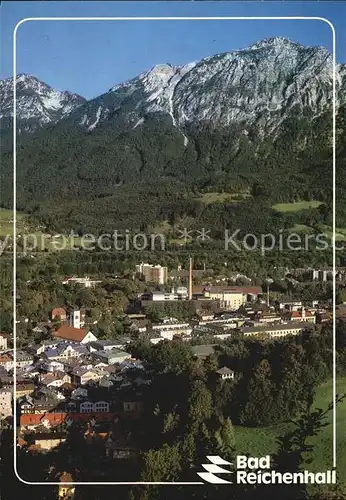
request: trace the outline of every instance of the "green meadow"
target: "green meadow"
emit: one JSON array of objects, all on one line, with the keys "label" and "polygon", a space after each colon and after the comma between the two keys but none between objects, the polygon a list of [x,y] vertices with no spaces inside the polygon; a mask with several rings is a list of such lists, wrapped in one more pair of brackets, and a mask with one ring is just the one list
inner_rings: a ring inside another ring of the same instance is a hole
[{"label": "green meadow", "polygon": [[315,200],[312,200],[308,201],[302,201],[290,203],[279,203],[272,206],[273,209],[280,212],[292,212],[290,213],[298,212],[303,210],[307,210],[316,208],[322,204],[322,202]]},{"label": "green meadow", "polygon": [[[252,456],[263,456],[274,453],[277,449],[276,439],[292,428],[292,424],[286,423],[264,428],[249,428],[238,426],[235,427],[236,450],[237,454],[249,454]],[[317,472],[331,469],[333,464],[332,456],[333,448],[333,437],[332,412],[330,412],[326,420],[329,424],[322,429],[318,436],[311,438],[311,444],[314,444],[314,455],[312,464],[306,464],[306,469]],[[345,400],[337,406],[337,470],[339,474],[339,481],[346,484],[346,400]],[[332,400],[333,384],[332,378],[318,387],[315,400],[314,407],[325,409]],[[346,393],[346,377],[339,377],[337,380],[337,394],[341,395]]]},{"label": "green meadow", "polygon": [[[64,248],[68,250],[81,245],[82,239],[78,237],[73,237],[66,235],[51,235],[38,230],[31,223],[28,215],[17,211],[16,218],[16,233],[18,237],[18,250],[21,251],[25,247],[29,252],[32,247],[35,247],[37,251],[58,251]],[[0,208],[0,237],[13,237],[13,224],[14,214],[13,210]]]}]

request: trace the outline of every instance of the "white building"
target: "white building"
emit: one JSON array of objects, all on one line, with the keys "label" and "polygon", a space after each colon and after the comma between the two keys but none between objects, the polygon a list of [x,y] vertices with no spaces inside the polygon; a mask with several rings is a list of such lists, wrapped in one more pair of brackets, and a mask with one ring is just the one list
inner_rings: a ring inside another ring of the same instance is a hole
[{"label": "white building", "polygon": [[227,367],[222,367],[216,372],[220,377],[223,380],[231,379],[233,380],[235,375],[234,371],[230,369]]},{"label": "white building", "polygon": [[71,312],[69,318],[69,323],[71,327],[79,329],[81,328],[81,317],[80,310],[75,310]]},{"label": "white building", "polygon": [[1,390],[0,388],[0,420],[7,417],[12,415],[12,392],[10,389],[6,388],[2,388]]},{"label": "white building", "polygon": [[2,333],[0,333],[0,352],[2,351],[6,351],[8,347],[7,335]]},{"label": "white building", "polygon": [[264,335],[270,338],[278,338],[290,335],[297,335],[310,326],[305,322],[289,322],[276,325],[271,325],[260,327],[246,327],[241,329],[242,333],[246,336],[259,336]]},{"label": "white building", "polygon": [[146,263],[142,263],[136,266],[136,272],[145,278],[145,282],[154,282],[159,284],[163,284],[167,283],[168,271],[167,267],[159,265],[153,265]]},{"label": "white building", "polygon": [[104,412],[109,412],[109,403],[105,401],[98,401],[96,402],[86,401],[81,403],[80,404],[80,413]]},{"label": "white building", "polygon": [[88,277],[87,276],[83,278],[77,277],[69,277],[62,281],[62,284],[67,284],[69,285],[74,284],[78,284],[85,287],[86,288],[94,288],[98,284],[102,282],[99,280],[92,280]]}]

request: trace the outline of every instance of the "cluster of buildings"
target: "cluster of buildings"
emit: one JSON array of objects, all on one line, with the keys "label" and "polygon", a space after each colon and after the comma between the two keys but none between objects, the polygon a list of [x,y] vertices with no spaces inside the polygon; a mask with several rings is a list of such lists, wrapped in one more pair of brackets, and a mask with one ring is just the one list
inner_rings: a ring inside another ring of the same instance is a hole
[{"label": "cluster of buildings", "polygon": [[[8,425],[16,425],[19,433],[18,445],[40,452],[45,452],[65,442],[71,425],[77,425],[87,440],[91,441],[103,434],[105,454],[114,458],[130,456],[136,450],[130,439],[122,435],[122,429],[126,427],[126,421],[139,418],[142,410],[143,390],[152,382],[146,364],[134,358],[125,350],[130,338],[123,338],[115,341],[98,339],[86,329],[77,329],[65,324],[53,334],[53,339],[44,341],[38,345],[32,344],[27,347],[25,352],[8,350],[6,345],[0,357],[0,420]],[[17,421],[13,422],[14,404],[16,408]],[[16,374],[16,385],[14,385],[14,370]]]},{"label": "cluster of buildings", "polygon": [[[0,333],[0,420],[16,426],[19,430],[19,446],[43,452],[64,444],[71,426],[78,426],[86,441],[92,443],[94,439],[102,440],[105,455],[112,458],[127,457],[138,452],[133,439],[126,434],[126,422],[141,417],[146,387],[151,384],[151,367],[145,362],[131,357],[128,347],[132,337],[149,339],[152,344],[177,339],[188,341],[197,337],[211,337],[218,341],[236,335],[245,337],[254,336],[265,339],[275,339],[290,335],[297,335],[312,325],[331,319],[330,309],[324,309],[316,302],[307,308],[301,301],[295,301],[270,304],[268,289],[266,295],[259,286],[202,285],[198,286],[193,284],[192,262],[190,258],[187,286],[177,286],[168,291],[155,291],[138,296],[141,308],[153,303],[166,304],[170,302],[187,301],[194,306],[194,316],[185,322],[169,316],[155,325],[144,314],[128,315],[131,323],[129,336],[120,336],[116,339],[99,339],[88,327],[83,310],[75,309],[68,311],[62,307],[52,309],[49,323],[37,325],[32,330],[46,339],[14,353],[8,346],[8,336]],[[142,263],[136,267],[136,272],[148,282],[166,285],[168,278],[167,267]],[[87,278],[65,278],[63,283],[67,285],[74,283],[87,287],[93,287],[100,282]],[[223,367],[215,372],[219,378],[226,381],[235,379],[235,373],[228,367]],[[206,357],[209,345],[190,346],[197,357]],[[16,410],[17,421],[13,422],[14,406]],[[16,374],[16,385],[14,386],[14,370]],[[345,311],[338,312],[346,315]]]},{"label": "cluster of buildings", "polygon": [[[249,293],[244,293],[244,287],[240,287],[234,294],[233,289],[218,287],[212,287],[204,293],[214,297],[221,294],[223,299],[223,308],[220,308],[220,300],[207,297],[205,301],[212,300],[210,304],[216,307],[205,308],[206,302],[196,301],[205,306],[196,309],[195,317],[188,321],[180,321],[174,318],[165,318],[158,324],[152,324],[144,315],[140,315],[132,321],[131,331],[150,340],[154,344],[164,340],[180,339],[188,341],[197,336],[213,336],[217,339],[222,340],[236,334],[246,336],[254,336],[266,338],[277,338],[289,335],[296,335],[313,325],[322,323],[331,320],[331,310],[322,307],[315,302],[309,307],[305,307],[301,301],[288,301],[268,306],[265,299],[254,302],[248,300]],[[254,286],[245,291],[255,295],[256,290]]]},{"label": "cluster of buildings", "polygon": [[[169,292],[155,291],[139,295],[140,306],[144,307],[153,302],[158,303],[166,303],[170,301],[186,300],[190,300],[196,309],[202,308],[207,302],[211,305],[217,306],[218,309],[233,311],[237,311],[240,307],[248,302],[252,302],[262,295],[262,288],[254,286],[237,286],[215,285],[208,286],[203,285],[199,286],[192,286],[190,293],[188,287],[183,286],[172,288]],[[188,298],[191,294],[191,299]]]},{"label": "cluster of buildings", "polygon": [[[297,268],[289,270],[289,271],[285,273],[297,277],[302,277],[307,281],[314,281],[323,282],[332,281],[334,272],[332,267],[326,267],[321,269],[305,268]],[[346,268],[342,267],[337,267],[335,271],[336,282],[346,282]]]}]

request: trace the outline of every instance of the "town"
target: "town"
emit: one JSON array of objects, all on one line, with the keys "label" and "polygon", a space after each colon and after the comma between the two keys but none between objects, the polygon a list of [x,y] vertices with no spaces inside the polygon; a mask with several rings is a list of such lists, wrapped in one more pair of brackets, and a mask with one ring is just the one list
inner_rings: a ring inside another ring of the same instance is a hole
[{"label": "town", "polygon": [[[219,363],[214,353],[229,341],[237,339],[255,339],[263,343],[271,342],[320,330],[332,321],[332,303],[331,299],[320,300],[316,297],[306,300],[279,298],[285,296],[275,291],[273,280],[269,278],[260,286],[253,285],[250,279],[235,273],[233,280],[220,276],[212,277],[212,270],[194,270],[192,257],[183,268],[169,270],[164,265],[139,263],[133,271],[133,279],[141,282],[146,290],[133,298],[119,317],[124,325],[123,333],[115,336],[97,332],[97,320],[93,319],[86,307],[67,308],[65,304],[55,304],[46,320],[35,324],[30,317],[17,317],[17,325],[31,323],[31,333],[36,342],[28,340],[23,346],[18,337],[15,351],[13,335],[6,333],[0,334],[0,405],[1,425],[3,429],[17,429],[17,445],[28,453],[48,453],[67,441],[72,424],[82,432],[86,443],[102,442],[104,458],[113,460],[137,457],[141,450],[141,436],[134,422],[140,422],[145,409],[147,389],[154,381],[156,368],[148,358],[136,354],[136,343],[183,345],[197,362],[206,363],[213,358],[213,376],[224,383],[237,384],[243,376],[236,365]],[[305,269],[287,272],[282,281],[296,281],[303,275],[322,289],[333,277],[331,269]],[[86,289],[95,291],[103,285],[103,279],[75,276],[61,278],[61,284],[66,290],[73,289],[82,292]],[[337,318],[346,318],[346,303],[337,305]],[[343,286],[345,270],[340,268],[337,272],[337,281]],[[167,311],[181,311],[177,316],[165,315]],[[236,284],[239,280],[248,284]]]}]

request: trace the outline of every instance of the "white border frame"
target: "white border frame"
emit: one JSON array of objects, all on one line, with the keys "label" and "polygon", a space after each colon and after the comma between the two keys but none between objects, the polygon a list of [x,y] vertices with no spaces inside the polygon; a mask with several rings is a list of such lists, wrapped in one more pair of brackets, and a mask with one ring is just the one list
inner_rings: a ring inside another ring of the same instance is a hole
[{"label": "white border frame", "polygon": [[[16,323],[16,223],[16,166],[17,162],[16,153],[16,131],[17,127],[16,112],[16,88],[17,66],[17,32],[19,27],[26,22],[33,21],[163,21],[174,21],[215,20],[223,21],[240,20],[308,20],[322,21],[329,25],[332,31],[333,49],[333,132],[333,246],[333,468],[336,468],[336,315],[336,250],[335,246],[336,220],[336,123],[336,87],[335,83],[336,57],[336,33],[335,28],[331,21],[323,17],[295,16],[274,17],[268,16],[238,16],[196,17],[191,17],[42,17],[24,18],[17,23],[13,32],[13,92],[14,96],[13,109],[13,232],[13,330],[14,352],[14,403],[16,399]],[[67,482],[63,484],[74,486],[97,485],[169,485],[201,485],[207,483],[201,482]],[[14,404],[14,471],[17,478],[21,483],[29,485],[51,485],[60,486],[62,482],[32,482],[23,480],[19,475],[17,469],[17,411],[16,404]]]}]

